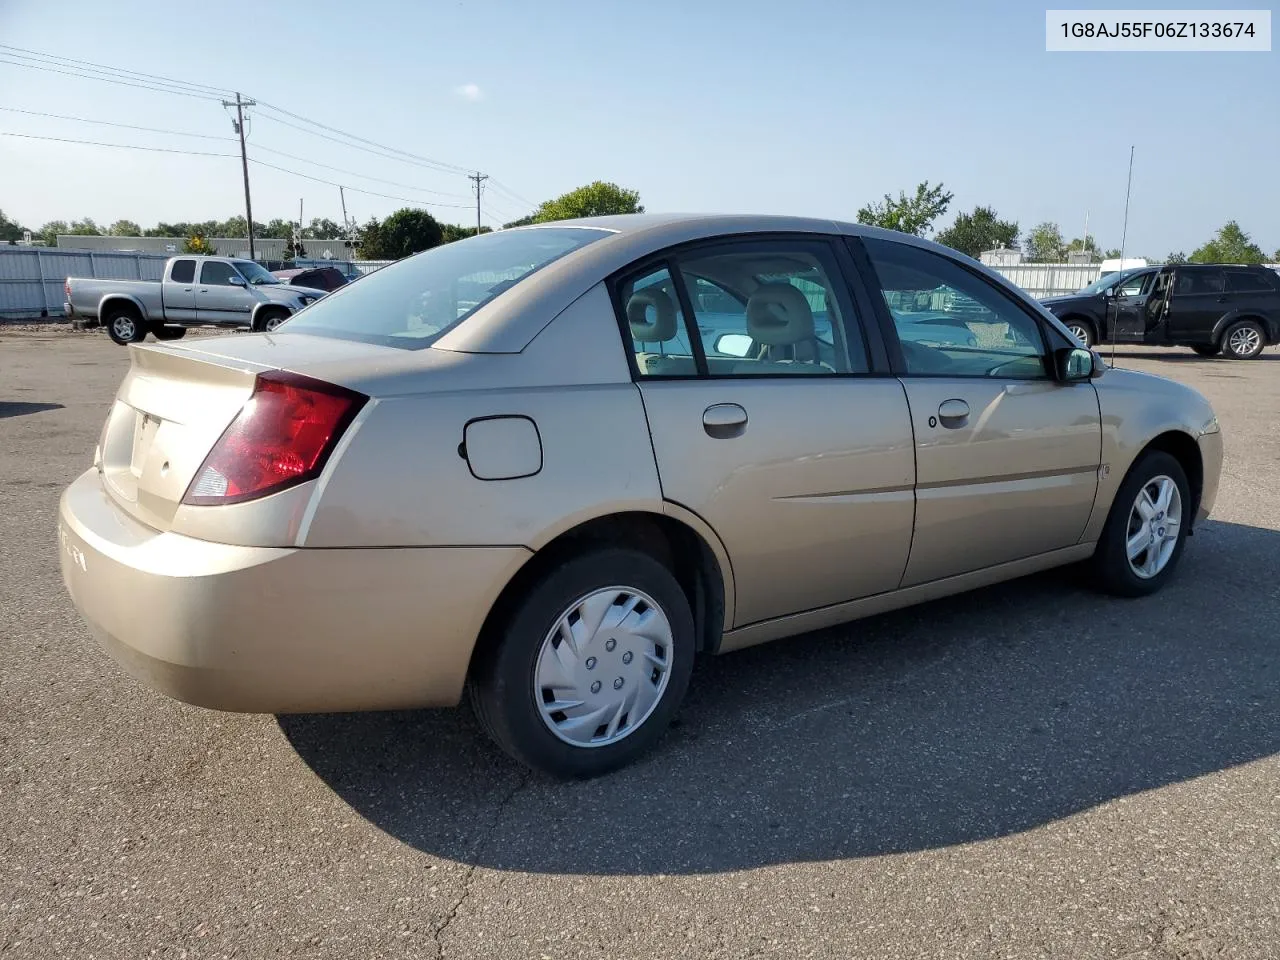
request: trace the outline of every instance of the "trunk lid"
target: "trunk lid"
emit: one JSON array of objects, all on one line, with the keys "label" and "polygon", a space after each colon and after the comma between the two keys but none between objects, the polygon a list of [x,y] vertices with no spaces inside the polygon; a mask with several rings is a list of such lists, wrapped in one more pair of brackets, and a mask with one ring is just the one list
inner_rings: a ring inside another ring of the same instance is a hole
[{"label": "trunk lid", "polygon": [[108,493],[129,515],[155,529],[168,530],[187,488],[207,454],[251,394],[257,374],[271,368],[246,362],[230,363],[188,351],[131,346],[131,367],[119,390],[101,434],[98,470]]}]

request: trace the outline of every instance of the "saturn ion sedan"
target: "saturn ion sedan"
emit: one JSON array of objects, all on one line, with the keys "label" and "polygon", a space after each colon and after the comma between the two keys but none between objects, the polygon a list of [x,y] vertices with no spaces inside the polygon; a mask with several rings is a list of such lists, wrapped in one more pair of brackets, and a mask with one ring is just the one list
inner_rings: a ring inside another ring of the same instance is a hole
[{"label": "saturn ion sedan", "polygon": [[58,532],[63,580],[86,623],[127,672],[169,696],[229,711],[292,713],[457,705],[466,690],[482,725],[513,758],[554,776],[592,776],[630,762],[657,741],[679,707],[697,655],[722,653],[1066,564],[1084,563],[1104,590],[1134,597],[1167,583],[1195,526],[1213,507],[1223,452],[1218,420],[1202,395],[1170,380],[1107,367],[1036,302],[978,263],[934,243],[862,225],[783,217],[634,215],[508,229],[445,245],[388,266],[302,310],[273,332],[131,347],[131,364],[104,426],[92,466],[62,494]]}]

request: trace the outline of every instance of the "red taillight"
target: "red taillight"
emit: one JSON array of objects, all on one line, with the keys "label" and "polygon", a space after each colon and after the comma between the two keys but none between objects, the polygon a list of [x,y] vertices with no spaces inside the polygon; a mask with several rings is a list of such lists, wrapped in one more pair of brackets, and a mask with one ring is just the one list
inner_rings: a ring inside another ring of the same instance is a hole
[{"label": "red taillight", "polygon": [[287,373],[271,373],[258,376],[252,395],[206,457],[183,498],[183,503],[197,505],[229,504],[265,496],[317,477],[339,438],[368,398],[338,386]]}]

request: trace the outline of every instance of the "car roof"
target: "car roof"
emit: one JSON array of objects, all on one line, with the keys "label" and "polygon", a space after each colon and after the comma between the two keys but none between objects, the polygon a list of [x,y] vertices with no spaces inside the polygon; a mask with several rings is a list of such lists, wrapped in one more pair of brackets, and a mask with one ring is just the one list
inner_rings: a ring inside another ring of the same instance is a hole
[{"label": "car roof", "polygon": [[595,229],[610,235],[581,247],[538,270],[538,283],[517,283],[481,307],[434,343],[435,348],[480,353],[518,353],[563,309],[613,273],[644,257],[683,243],[727,236],[779,233],[805,233],[883,238],[940,251],[962,260],[1002,286],[1013,288],[994,271],[955,251],[923,239],[872,226],[829,219],[773,215],[672,213],[654,214],[647,213],[583,218],[510,228],[501,232],[555,229]]}]

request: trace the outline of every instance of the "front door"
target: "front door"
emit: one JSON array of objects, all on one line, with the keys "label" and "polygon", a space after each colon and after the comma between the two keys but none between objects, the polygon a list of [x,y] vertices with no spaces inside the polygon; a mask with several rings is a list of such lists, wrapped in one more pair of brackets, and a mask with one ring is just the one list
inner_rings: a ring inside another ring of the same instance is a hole
[{"label": "front door", "polygon": [[[889,376],[870,376],[867,348],[833,249],[825,240],[783,238],[687,249],[620,282],[617,293],[626,317],[664,498],[696,512],[718,533],[728,554],[735,585],[734,626],[738,627],[894,589],[901,580],[910,547],[913,512],[914,459],[909,413],[901,385]],[[726,294],[705,305],[695,286],[710,283]],[[716,333],[700,337],[699,327]]]},{"label": "front door", "polygon": [[1112,312],[1115,332],[1115,339],[1120,342],[1144,342],[1147,327],[1144,307],[1156,272],[1149,272],[1126,278],[1113,288],[1113,296],[1107,300],[1107,309]]},{"label": "front door", "polygon": [[1050,378],[1044,334],[1036,318],[994,283],[945,256],[897,241],[863,239],[869,259],[869,284],[877,281],[888,309],[883,318],[889,330],[911,322],[910,304],[925,303],[963,321],[973,336],[973,344],[929,344],[900,340],[902,381],[909,402],[916,456],[916,514],[914,538],[903,586],[911,586],[1049,552],[1079,543],[1093,507],[1100,463],[1101,431],[1097,393],[1090,382],[1064,384]]},{"label": "front door", "polygon": [[243,277],[228,262],[215,260],[206,260],[201,264],[199,282],[196,289],[196,302],[197,318],[201,323],[248,325],[253,307],[258,301],[247,287]]}]

